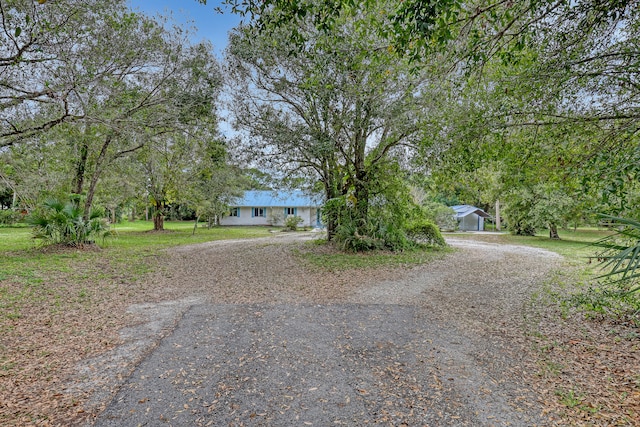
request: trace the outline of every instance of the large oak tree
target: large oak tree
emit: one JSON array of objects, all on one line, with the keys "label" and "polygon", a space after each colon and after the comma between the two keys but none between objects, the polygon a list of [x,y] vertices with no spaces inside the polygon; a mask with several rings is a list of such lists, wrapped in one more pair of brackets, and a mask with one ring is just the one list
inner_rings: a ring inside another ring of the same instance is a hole
[{"label": "large oak tree", "polygon": [[[406,149],[412,149],[421,139],[423,117],[431,108],[435,91],[432,76],[424,72],[411,72],[409,61],[400,60],[385,49],[383,42],[369,25],[370,19],[385,9],[377,9],[356,18],[346,16],[337,18],[335,27],[329,32],[319,31],[307,22],[293,23],[294,28],[284,26],[267,34],[252,26],[239,27],[231,36],[226,68],[232,100],[230,106],[237,129],[245,133],[244,152],[250,154],[252,159],[287,177],[301,172],[310,183],[320,181],[327,200],[345,196],[360,233],[364,235],[371,204],[385,193],[385,171],[392,169]],[[308,43],[293,56],[288,37],[292,31],[303,33]],[[337,218],[329,217],[329,233],[332,237]]]}]

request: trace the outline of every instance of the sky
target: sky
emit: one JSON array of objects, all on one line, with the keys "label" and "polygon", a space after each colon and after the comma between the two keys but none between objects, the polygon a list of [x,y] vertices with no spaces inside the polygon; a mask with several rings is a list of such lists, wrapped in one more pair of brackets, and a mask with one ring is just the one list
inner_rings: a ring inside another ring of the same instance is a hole
[{"label": "sky", "polygon": [[193,24],[198,30],[193,41],[197,42],[206,39],[210,40],[214,46],[215,52],[220,58],[227,44],[227,33],[240,22],[241,18],[227,11],[223,14],[216,12],[215,8],[221,6],[221,1],[217,0],[208,0],[206,5],[202,5],[196,0],[127,0],[131,8],[152,16],[159,14],[166,15],[171,14],[177,23],[186,23],[193,20]]}]

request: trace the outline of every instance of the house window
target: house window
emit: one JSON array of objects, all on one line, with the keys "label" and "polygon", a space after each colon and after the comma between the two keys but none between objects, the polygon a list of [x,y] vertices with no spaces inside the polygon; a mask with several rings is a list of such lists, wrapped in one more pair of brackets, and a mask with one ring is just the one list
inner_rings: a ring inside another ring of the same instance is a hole
[{"label": "house window", "polygon": [[240,209],[237,207],[235,207],[230,209],[230,213],[229,216],[232,217],[239,217],[240,215]]},{"label": "house window", "polygon": [[297,215],[297,208],[289,207],[288,207],[284,209],[285,211],[285,216],[290,216],[290,215],[294,216]]},{"label": "house window", "polygon": [[266,208],[258,207],[254,208],[253,209],[252,217],[266,217]]}]

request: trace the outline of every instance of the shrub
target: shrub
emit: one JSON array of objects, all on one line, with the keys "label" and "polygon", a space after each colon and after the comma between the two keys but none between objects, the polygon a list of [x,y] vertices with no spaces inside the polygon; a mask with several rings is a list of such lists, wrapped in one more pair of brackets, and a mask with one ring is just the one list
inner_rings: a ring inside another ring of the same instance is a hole
[{"label": "shrub", "polygon": [[511,234],[519,236],[536,236],[536,230],[534,226],[529,222],[525,220],[519,221],[513,221],[509,223],[508,228]]},{"label": "shrub", "polygon": [[420,244],[431,246],[446,246],[446,243],[437,226],[432,222],[425,220],[412,222],[407,228],[407,236],[413,241]]},{"label": "shrub", "polygon": [[0,210],[0,225],[12,225],[19,221],[21,218],[21,214],[18,212],[10,209],[8,210]]},{"label": "shrub", "polygon": [[269,224],[273,226],[277,226],[284,223],[284,216],[282,212],[278,212],[274,210],[273,210],[268,219]]},{"label": "shrub", "polygon": [[48,244],[60,244],[72,246],[79,246],[89,243],[93,243],[95,238],[100,237],[104,238],[110,234],[108,221],[102,217],[102,212],[92,211],[88,219],[84,220],[82,210],[75,201],[64,202],[57,199],[48,199],[41,208],[36,211],[29,219],[29,223],[33,226],[34,237],[41,239]]},{"label": "shrub", "polygon": [[359,233],[354,221],[344,220],[336,229],[335,240],[341,245],[343,250],[351,252],[359,252],[379,249],[383,249],[385,246],[385,242],[381,239],[365,235]]},{"label": "shrub", "polygon": [[303,219],[301,217],[297,216],[288,216],[285,220],[284,224],[285,230],[292,231],[297,231],[299,225],[303,223]]},{"label": "shrub", "polygon": [[423,208],[425,216],[439,227],[440,230],[454,230],[458,227],[458,222],[455,216],[455,212],[452,208],[440,203],[433,201],[428,201],[423,203]]},{"label": "shrub", "polygon": [[603,269],[608,270],[601,278],[605,278],[618,285],[625,292],[640,292],[640,221],[624,218],[603,215],[603,217],[619,227],[617,233],[606,237],[594,243],[594,245],[602,250],[596,255],[603,263]]},{"label": "shrub", "polygon": [[640,297],[632,292],[622,292],[610,283],[600,283],[597,288],[592,286],[582,292],[573,295],[568,299],[566,303],[583,309],[589,317],[605,319],[606,318],[619,322],[635,324],[634,325],[640,328],[640,319],[637,315],[640,311]]}]

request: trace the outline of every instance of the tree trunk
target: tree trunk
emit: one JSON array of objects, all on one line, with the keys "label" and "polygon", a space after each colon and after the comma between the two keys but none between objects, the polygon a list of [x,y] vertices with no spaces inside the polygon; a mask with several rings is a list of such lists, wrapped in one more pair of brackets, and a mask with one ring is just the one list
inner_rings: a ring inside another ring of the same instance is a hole
[{"label": "tree trunk", "polygon": [[560,239],[559,235],[558,234],[557,225],[555,224],[549,224],[549,235],[550,239]]},{"label": "tree trunk", "polygon": [[103,169],[107,151],[112,141],[112,135],[110,134],[106,136],[100,153],[96,161],[95,170],[90,183],[84,208],[84,219],[86,220],[89,218],[95,192],[101,173]]},{"label": "tree trunk", "polygon": [[161,203],[156,203],[156,209],[153,218],[154,226],[154,230],[157,231],[163,231],[164,229],[164,221],[163,208]]},{"label": "tree trunk", "polygon": [[327,240],[330,241],[335,237],[336,231],[336,224],[333,218],[327,218],[327,225],[326,223],[327,231]]},{"label": "tree trunk", "polygon": [[198,217],[197,215],[194,223],[194,227],[192,231],[192,236],[196,234],[195,233],[196,231],[199,218],[199,216]]},{"label": "tree trunk", "polygon": [[496,200],[495,209],[495,225],[496,231],[501,231],[501,227],[500,208],[500,204],[499,200]]},{"label": "tree trunk", "polygon": [[356,205],[355,204],[356,224],[357,230],[361,235],[365,235],[366,233],[368,222],[368,201],[369,197],[368,188],[366,180],[366,173],[362,171],[358,171],[354,185],[355,189]]},{"label": "tree trunk", "polygon": [[159,211],[154,214],[153,218],[154,226],[154,231],[163,231],[164,229],[164,217],[160,211]]},{"label": "tree trunk", "polygon": [[76,165],[75,175],[73,180],[72,187],[73,187],[72,192],[75,194],[82,194],[84,183],[85,174],[88,155],[88,144],[84,140],[80,148],[80,157]]},{"label": "tree trunk", "polygon": [[366,155],[366,146],[369,109],[367,103],[362,103],[358,102],[356,105],[356,133],[354,142],[354,182],[353,182],[356,201],[355,211],[356,217],[356,228],[361,235],[365,235],[368,223],[368,209],[369,189],[367,168],[365,163]]},{"label": "tree trunk", "polygon": [[[334,172],[336,168],[335,163],[332,159],[326,159],[326,167],[323,171],[323,182],[325,189],[325,194],[326,200],[330,200],[334,198],[339,197],[342,195],[338,185],[341,180],[339,176]],[[327,216],[326,220],[327,236],[327,240],[330,241],[334,238],[336,231],[338,217],[331,216]],[[331,165],[335,168],[331,171]]]}]

